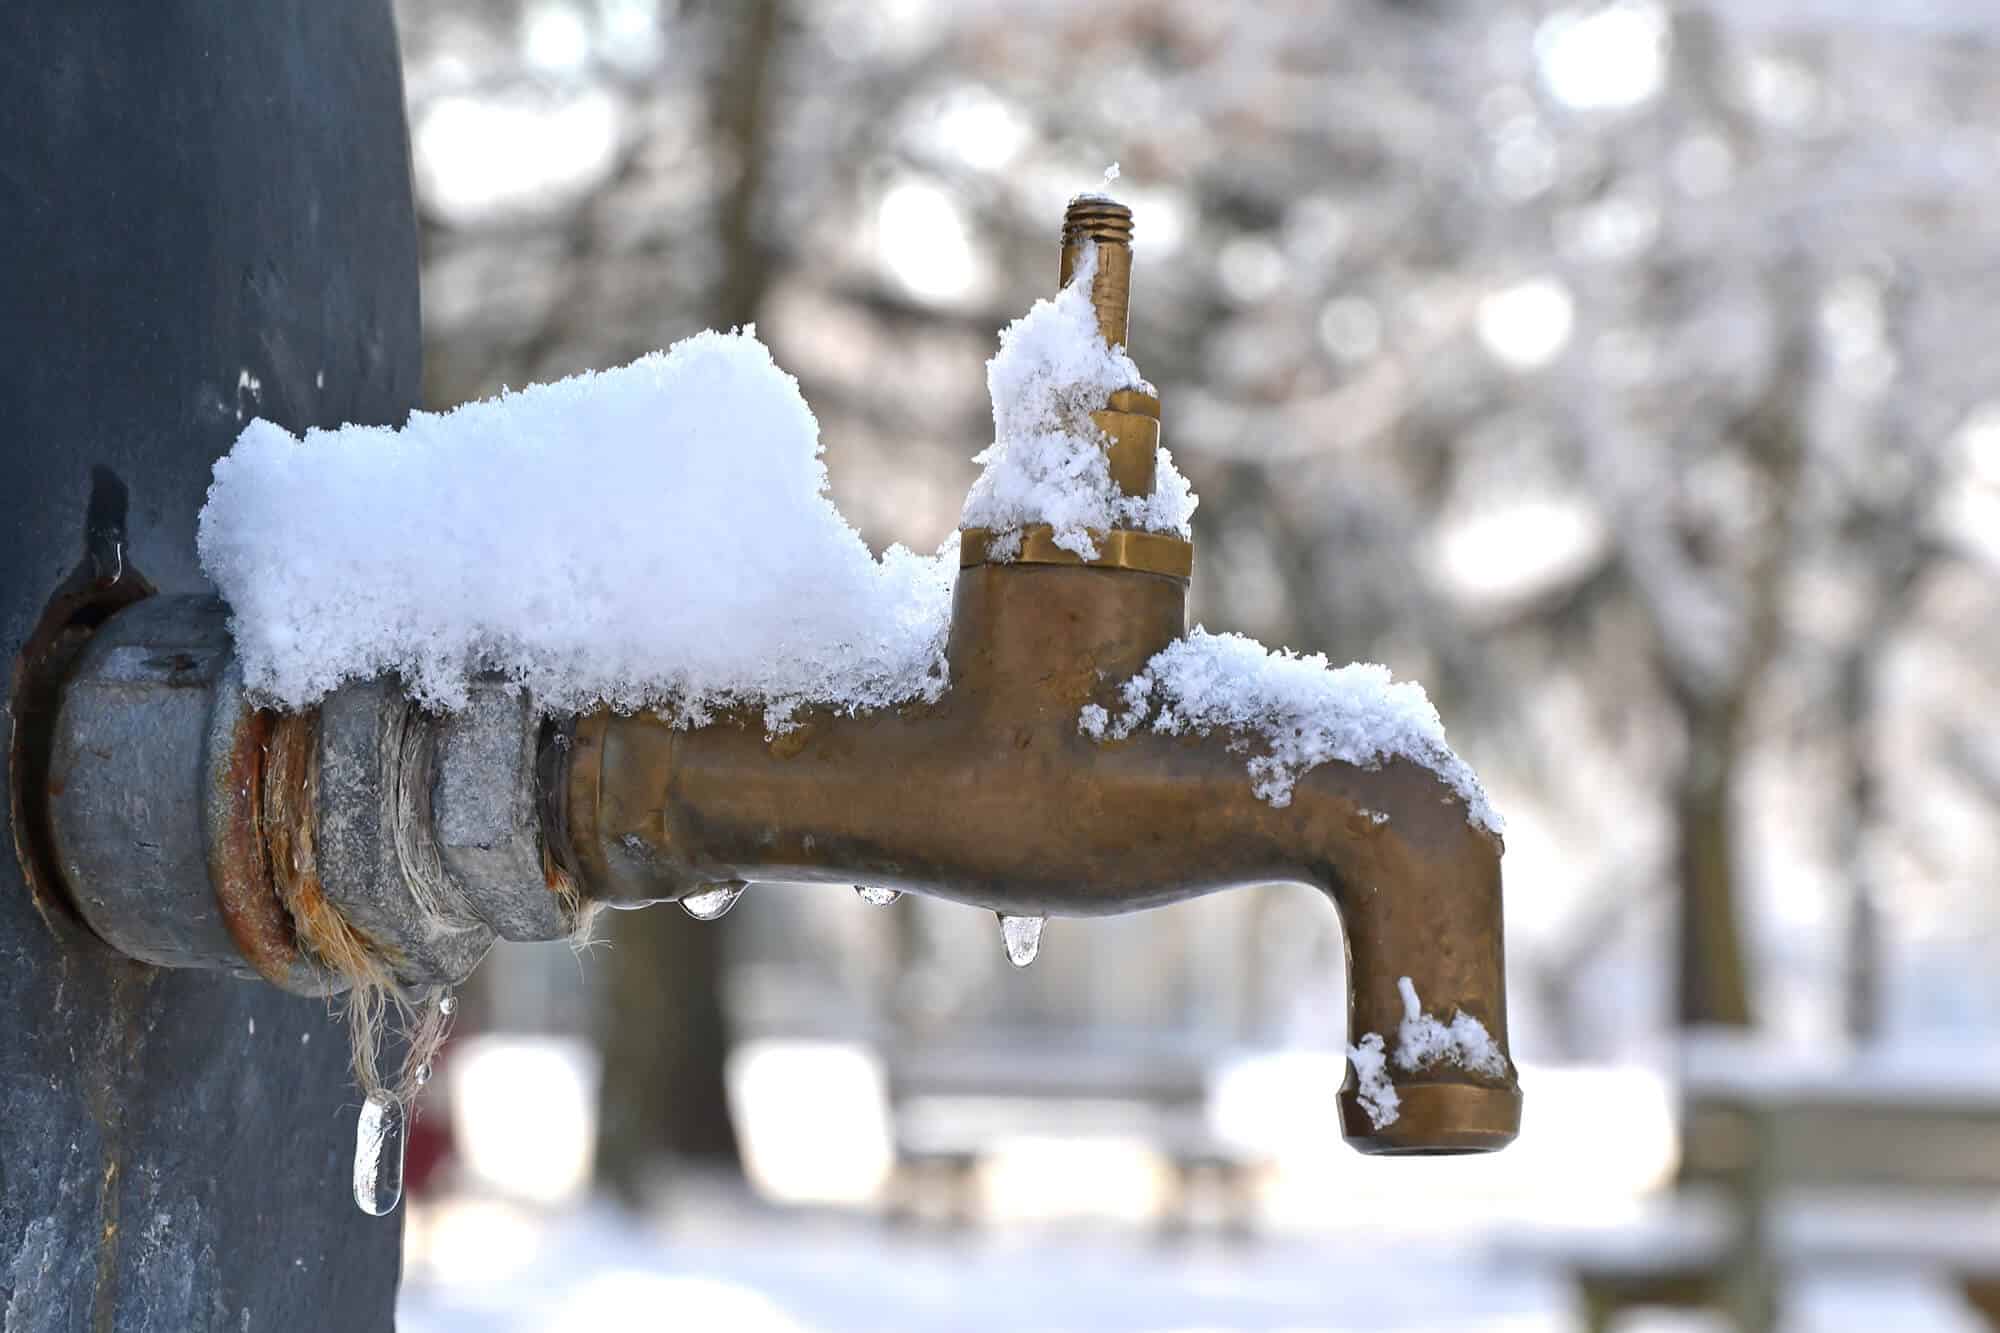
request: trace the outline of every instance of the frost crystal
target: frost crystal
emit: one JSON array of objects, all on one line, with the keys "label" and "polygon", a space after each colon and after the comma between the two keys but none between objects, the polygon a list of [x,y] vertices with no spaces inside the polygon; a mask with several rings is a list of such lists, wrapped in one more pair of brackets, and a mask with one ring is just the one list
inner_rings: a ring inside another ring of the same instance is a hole
[{"label": "frost crystal", "polygon": [[[1404,976],[1398,982],[1405,1013],[1398,1031],[1393,1065],[1410,1074],[1445,1063],[1497,1078],[1506,1076],[1506,1060],[1479,1019],[1462,1012],[1455,1013],[1449,1025],[1423,1012],[1412,979]],[[1391,1060],[1382,1035],[1370,1032],[1346,1049],[1355,1074],[1358,1100],[1377,1131],[1395,1122],[1400,1114],[1400,1096],[1389,1075]]]},{"label": "frost crystal", "polygon": [[1375,1129],[1380,1130],[1395,1122],[1399,1115],[1400,1096],[1388,1076],[1384,1041],[1379,1033],[1368,1033],[1356,1044],[1348,1045],[1347,1055],[1354,1068],[1357,1081],[1357,1097]]},{"label": "frost crystal", "polygon": [[463,701],[468,673],[496,669],[524,683],[550,709],[658,707],[692,723],[729,704],[761,706],[774,727],[806,703],[857,711],[940,695],[955,552],[923,558],[897,546],[877,560],[828,498],[817,424],[793,381],[750,332],[701,334],[624,367],[533,387],[440,414],[416,412],[401,430],[353,426],[295,437],[263,419],[251,423],[217,467],[198,535],[203,566],[232,606],[234,635],[249,685],[264,699],[301,708],[345,681],[396,670],[424,703],[451,708]]},{"label": "frost crystal", "polygon": [[961,526],[991,529],[1001,542],[988,550],[998,558],[1018,546],[1020,528],[1042,522],[1053,527],[1057,545],[1090,560],[1098,554],[1090,532],[1120,527],[1191,535],[1189,521],[1197,501],[1164,447],[1159,450],[1155,489],[1151,497],[1124,497],[1111,478],[1104,434],[1090,418],[1118,389],[1150,389],[1123,348],[1108,345],[1099,331],[1090,295],[1098,248],[1087,245],[1071,280],[1055,298],[1041,300],[1000,334],[1001,348],[987,365],[995,428],[995,442],[974,459],[985,467],[966,497]]},{"label": "frost crystal", "polygon": [[1086,705],[1079,717],[1079,731],[1098,740],[1120,740],[1147,723],[1158,734],[1206,734],[1218,727],[1251,734],[1264,744],[1246,760],[1255,795],[1279,808],[1289,804],[1297,780],[1311,768],[1331,760],[1369,768],[1400,757],[1430,768],[1464,801],[1470,822],[1497,835],[1503,827],[1471,768],[1450,749],[1439,717],[1419,683],[1394,681],[1386,666],[1362,662],[1333,670],[1324,656],[1269,651],[1255,641],[1236,634],[1209,634],[1199,628],[1154,656],[1143,671],[1120,686],[1121,712],[1115,716],[1099,705]]},{"label": "frost crystal", "polygon": [[1395,1064],[1409,1073],[1448,1062],[1471,1071],[1501,1078],[1506,1075],[1506,1060],[1481,1022],[1469,1013],[1455,1012],[1449,1025],[1423,1012],[1412,978],[1403,977],[1398,982],[1406,1013],[1399,1029]]}]

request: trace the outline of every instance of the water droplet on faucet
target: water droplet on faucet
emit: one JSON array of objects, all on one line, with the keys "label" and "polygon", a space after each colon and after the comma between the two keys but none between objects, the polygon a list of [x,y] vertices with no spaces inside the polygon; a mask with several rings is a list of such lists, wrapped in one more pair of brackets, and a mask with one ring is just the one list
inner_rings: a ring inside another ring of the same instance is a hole
[{"label": "water droplet on faucet", "polygon": [[736,903],[748,885],[745,881],[730,881],[709,887],[679,899],[680,905],[689,916],[701,921],[714,921],[725,915]]},{"label": "water droplet on faucet", "polygon": [[1026,917],[998,914],[1007,956],[1016,967],[1026,967],[1034,962],[1038,954],[1040,937],[1046,921],[1045,917]]},{"label": "water droplet on faucet", "polygon": [[893,904],[901,898],[902,892],[896,889],[856,885],[855,889],[858,895],[864,902],[876,907],[885,907]]},{"label": "water droplet on faucet", "polygon": [[361,1210],[371,1216],[384,1216],[393,1211],[402,1197],[406,1141],[406,1112],[400,1100],[379,1090],[369,1095],[362,1107],[357,1125],[353,1178],[354,1198]]}]

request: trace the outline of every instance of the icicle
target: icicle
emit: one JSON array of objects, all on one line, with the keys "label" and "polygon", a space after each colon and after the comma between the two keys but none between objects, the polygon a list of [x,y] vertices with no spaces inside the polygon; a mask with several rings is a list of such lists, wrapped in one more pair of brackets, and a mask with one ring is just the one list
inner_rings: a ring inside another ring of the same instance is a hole
[{"label": "icicle", "polygon": [[872,906],[885,907],[893,904],[901,898],[902,891],[894,889],[856,885],[855,890],[862,901]]},{"label": "icicle", "polygon": [[745,881],[727,881],[686,896],[679,900],[681,907],[689,916],[701,921],[714,921],[725,915],[736,903],[748,885]]},{"label": "icicle", "polygon": [[998,914],[1007,956],[1016,967],[1026,967],[1033,963],[1038,955],[1039,943],[1046,917],[1026,917]]},{"label": "icicle", "polygon": [[378,1090],[365,1099],[357,1125],[353,1178],[354,1197],[361,1210],[371,1216],[383,1216],[393,1211],[402,1197],[406,1143],[407,1113],[402,1103],[392,1095]]}]

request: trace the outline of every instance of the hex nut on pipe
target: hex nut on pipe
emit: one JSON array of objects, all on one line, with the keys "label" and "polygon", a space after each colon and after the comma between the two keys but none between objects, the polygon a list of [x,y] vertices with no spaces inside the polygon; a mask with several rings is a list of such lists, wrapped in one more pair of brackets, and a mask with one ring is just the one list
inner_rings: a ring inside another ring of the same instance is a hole
[{"label": "hex nut on pipe", "polygon": [[491,946],[495,932],[474,912],[443,867],[433,834],[430,807],[436,741],[433,727],[393,680],[379,678],[334,690],[319,706],[316,861],[322,890],[351,926],[381,952],[398,978],[408,984],[455,984],[469,975]]},{"label": "hex nut on pipe", "polygon": [[437,731],[432,806],[436,845],[445,869],[468,893],[472,908],[503,938],[519,942],[565,938],[576,929],[575,905],[551,887],[545,867],[537,774],[540,723],[538,711],[519,684],[489,675],[472,681],[465,706],[435,721]]}]

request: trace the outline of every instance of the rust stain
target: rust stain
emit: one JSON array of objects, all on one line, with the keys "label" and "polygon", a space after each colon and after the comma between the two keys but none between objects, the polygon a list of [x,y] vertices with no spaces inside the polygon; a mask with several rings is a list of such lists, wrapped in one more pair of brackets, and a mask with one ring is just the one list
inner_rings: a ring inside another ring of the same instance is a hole
[{"label": "rust stain", "polygon": [[11,830],[16,852],[36,910],[50,929],[69,939],[89,930],[72,905],[61,874],[48,821],[48,796],[63,791],[64,775],[50,772],[50,749],[62,682],[95,629],[117,612],[155,593],[152,584],[123,561],[115,577],[100,577],[88,553],[54,592],[16,658],[7,702],[11,723],[8,760]]},{"label": "rust stain", "polygon": [[563,799],[575,744],[573,721],[547,720],[543,724],[539,738],[536,771],[537,784],[539,844],[546,888],[557,897],[568,919],[580,927],[587,922],[568,838],[567,805]]},{"label": "rust stain", "polygon": [[384,952],[347,922],[326,897],[317,871],[314,822],[318,785],[318,712],[312,709],[302,713],[276,715],[264,756],[260,829],[276,894],[296,934],[298,952],[326,978],[326,995],[354,985],[388,985],[389,978],[383,962]]},{"label": "rust stain", "polygon": [[[99,1190],[100,1234],[95,1265],[92,1311],[92,1333],[111,1333],[115,1327],[117,1274],[121,1201],[118,1185],[121,1163],[118,1157],[114,1156],[105,1162]],[[122,1142],[107,1142],[107,1151],[122,1152]]]},{"label": "rust stain", "polygon": [[297,959],[296,945],[277,897],[261,835],[263,756],[272,724],[269,713],[245,708],[235,722],[227,761],[209,798],[220,812],[213,833],[210,875],[223,921],[239,951],[266,979],[278,984]]},{"label": "rust stain", "polygon": [[813,738],[813,727],[810,721],[797,724],[785,732],[771,738],[768,743],[771,754],[780,759],[792,759],[805,750]]},{"label": "rust stain", "polygon": [[110,961],[110,989],[98,1047],[81,1065],[79,1076],[91,1116],[97,1124],[104,1161],[98,1189],[99,1242],[95,1256],[91,1327],[94,1333],[115,1333],[117,1282],[121,1235],[122,1199],[121,1183],[125,1156],[126,1087],[139,1067],[150,1024],[141,1020],[156,970],[120,959]]}]

